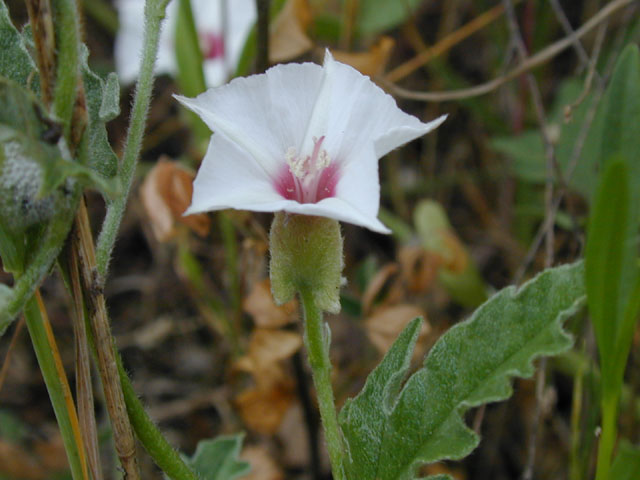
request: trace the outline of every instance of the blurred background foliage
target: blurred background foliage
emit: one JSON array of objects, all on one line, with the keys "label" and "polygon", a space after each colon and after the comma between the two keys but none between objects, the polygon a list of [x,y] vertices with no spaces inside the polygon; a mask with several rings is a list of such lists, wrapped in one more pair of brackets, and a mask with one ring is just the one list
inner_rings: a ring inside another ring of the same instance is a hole
[{"label": "blurred background foliage", "polygon": [[[556,265],[582,257],[589,207],[597,181],[591,124],[618,55],[626,44],[640,41],[638,1],[602,18],[592,31],[530,69],[541,98],[533,100],[524,74],[480,94],[424,102],[407,98],[407,92],[447,92],[465,89],[507,76],[521,63],[502,2],[494,0],[271,0],[269,63],[320,60],[328,47],[337,59],[353,65],[395,96],[402,109],[426,121],[446,112],[450,117],[437,131],[381,159],[381,218],[394,232],[386,237],[344,223],[346,265],[341,314],[331,318],[337,404],[359,391],[367,374],[411,318],[425,316],[415,359],[421,358],[438,337],[497,289],[524,280],[545,267],[544,221],[550,217],[555,234],[551,247]],[[273,305],[266,271],[269,215],[233,211],[181,217],[190,200],[192,175],[201,158],[206,134],[173,100],[172,93],[197,94],[202,82],[182,72],[177,80],[166,74],[158,77],[134,191],[114,255],[106,291],[113,330],[137,391],[172,442],[191,453],[199,439],[246,430],[242,456],[254,466],[253,479],[320,478],[328,469],[298,333],[296,304]],[[596,349],[594,337],[583,315],[569,322],[577,344],[571,353],[550,361],[544,388],[536,396],[534,380],[518,380],[512,400],[475,410],[468,420],[484,436],[479,448],[463,462],[441,464],[425,473],[450,473],[457,479],[516,479],[528,470],[528,448],[538,420],[535,478],[589,478],[594,466],[594,434],[598,420]],[[0,341],[0,479],[68,478],[51,408],[24,329],[17,322]],[[531,56],[561,41],[612,3],[601,0],[513,0],[523,43]],[[114,68],[113,43],[118,31],[118,14],[109,0],[83,0],[84,30],[91,68],[105,79]],[[631,443],[640,441],[640,360],[636,330],[623,388],[620,431]],[[59,278],[53,277],[42,288],[64,363],[71,372],[74,354],[68,300]],[[108,124],[109,141],[119,155],[126,130],[132,87],[122,85],[121,114]],[[256,72],[256,28],[249,35],[236,69],[238,76]],[[98,194],[89,194],[90,219],[97,225],[105,212]],[[106,450],[110,446],[107,416],[98,397],[97,413]],[[7,3],[17,26],[27,22],[23,2],[11,1]],[[557,164],[551,173],[547,166],[547,142],[553,147]],[[143,462],[143,478],[161,478],[151,463]],[[545,201],[545,183],[553,185],[553,202]]]}]

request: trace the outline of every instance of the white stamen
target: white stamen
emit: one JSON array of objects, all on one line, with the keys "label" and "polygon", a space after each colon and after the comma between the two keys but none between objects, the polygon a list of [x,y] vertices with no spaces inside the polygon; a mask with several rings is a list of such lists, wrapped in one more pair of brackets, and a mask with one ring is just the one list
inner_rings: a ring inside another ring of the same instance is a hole
[{"label": "white stamen", "polygon": [[320,148],[325,136],[323,136],[318,139],[315,135],[313,138],[314,146],[314,150],[312,154],[304,157],[298,155],[296,148],[292,147],[288,148],[285,154],[285,159],[292,174],[306,186],[315,180],[316,175],[323,171],[331,163],[331,159],[326,150]]}]

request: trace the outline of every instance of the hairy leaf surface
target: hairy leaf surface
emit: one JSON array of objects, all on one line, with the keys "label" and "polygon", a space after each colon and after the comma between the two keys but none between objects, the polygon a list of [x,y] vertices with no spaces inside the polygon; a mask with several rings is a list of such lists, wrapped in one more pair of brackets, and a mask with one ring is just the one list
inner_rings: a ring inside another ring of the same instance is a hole
[{"label": "hairy leaf surface", "polygon": [[419,324],[417,319],[410,323],[369,378],[361,393],[346,404],[340,414],[340,421],[349,450],[347,466],[348,478],[362,480],[406,480],[416,478],[416,470],[420,465],[444,459],[459,459],[471,452],[479,442],[478,436],[464,424],[463,415],[471,407],[507,398],[512,392],[510,381],[513,376],[530,377],[534,371],[532,362],[536,357],[560,353],[572,346],[572,339],[562,328],[563,321],[584,303],[585,293],[583,264],[577,263],[547,270],[519,288],[511,287],[503,289],[478,308],[471,318],[453,327],[434,345],[421,368],[411,376],[401,389]]},{"label": "hairy leaf surface", "polygon": [[236,435],[231,435],[219,436],[214,439],[200,441],[193,456],[189,462],[198,475],[204,480],[232,480],[248,473],[250,469],[249,463],[238,460],[238,455],[240,451],[243,437],[243,434]]}]

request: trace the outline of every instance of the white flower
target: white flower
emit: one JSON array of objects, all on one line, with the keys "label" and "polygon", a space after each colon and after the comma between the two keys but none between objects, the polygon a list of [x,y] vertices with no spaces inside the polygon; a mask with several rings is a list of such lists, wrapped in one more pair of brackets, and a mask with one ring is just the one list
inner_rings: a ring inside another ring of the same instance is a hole
[{"label": "white flower", "polygon": [[323,67],[311,63],[278,65],[259,75],[235,79],[227,85],[209,90],[193,99],[176,96],[179,101],[199,115],[214,132],[204,159],[195,180],[192,202],[186,214],[229,208],[257,211],[280,211],[333,218],[385,233],[390,232],[377,218],[379,203],[378,159],[393,149],[434,129],[444,121],[445,115],[426,124],[400,110],[394,99],[353,68],[338,62],[327,51]]},{"label": "white flower", "polygon": [[[256,19],[255,0],[191,0],[194,19],[199,37],[204,60],[203,65],[207,86],[219,86],[226,81],[236,66],[249,31]],[[115,42],[115,55],[116,67],[120,80],[124,83],[130,83],[137,78],[143,42],[144,12],[145,0],[116,0],[120,26]],[[178,0],[173,0],[168,5],[161,33],[156,64],[156,73],[175,74],[177,70],[174,33],[178,10]]]}]

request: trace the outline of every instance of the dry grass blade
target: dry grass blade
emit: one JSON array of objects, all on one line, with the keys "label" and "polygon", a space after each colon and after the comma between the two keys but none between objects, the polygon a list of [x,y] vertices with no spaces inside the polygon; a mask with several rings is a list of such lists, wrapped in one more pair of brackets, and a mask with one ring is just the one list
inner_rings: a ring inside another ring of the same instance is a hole
[{"label": "dry grass blade", "polygon": [[84,480],[89,480],[89,476],[87,468],[87,462],[83,439],[75,406],[69,385],[60,356],[56,341],[50,324],[48,315],[39,290],[36,290],[35,295],[43,322],[43,326],[47,335],[47,341],[54,361],[54,365],[62,388],[66,406],[74,436],[80,462],[82,467]]},{"label": "dry grass blade", "polygon": [[89,469],[93,480],[102,480],[103,476],[100,461],[98,437],[94,406],[94,399],[91,378],[91,370],[85,319],[85,313],[82,290],[80,281],[76,255],[69,255],[69,262],[73,302],[73,321],[75,344],[76,390],[78,409],[79,422],[84,433],[83,438],[87,456]]},{"label": "dry grass blade", "polygon": [[42,100],[47,106],[51,103],[53,91],[55,75],[55,38],[51,6],[49,0],[26,0],[26,4],[31,26],[33,30],[33,38],[37,52],[36,59],[37,59],[42,93]]}]

